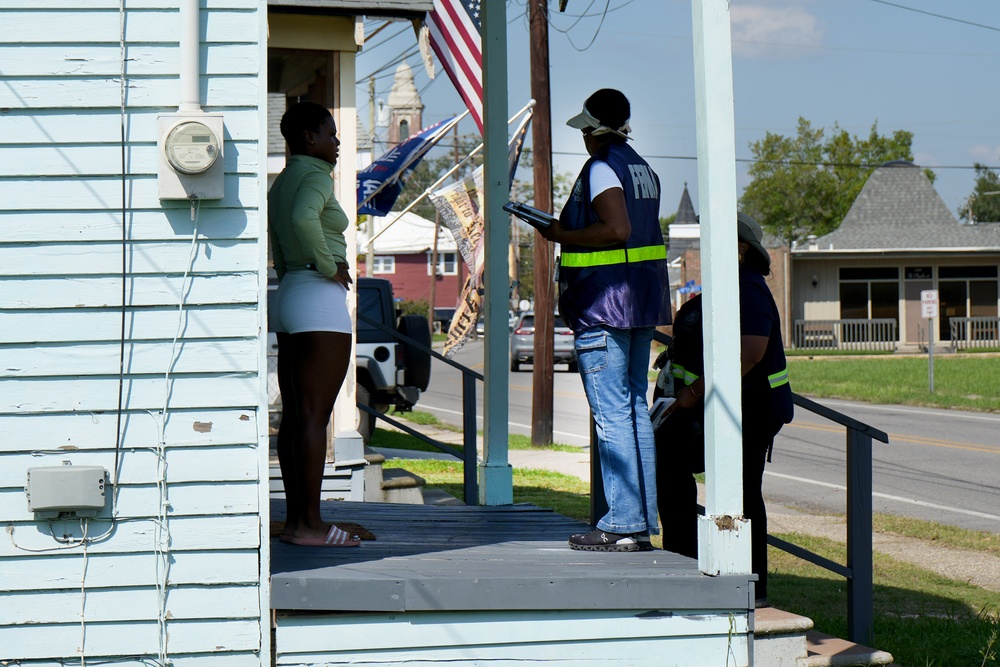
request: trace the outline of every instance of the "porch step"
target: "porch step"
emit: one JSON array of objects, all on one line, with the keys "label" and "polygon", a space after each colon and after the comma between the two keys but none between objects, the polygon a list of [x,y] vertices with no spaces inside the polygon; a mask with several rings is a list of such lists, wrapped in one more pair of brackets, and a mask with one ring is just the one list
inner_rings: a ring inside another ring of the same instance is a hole
[{"label": "porch step", "polygon": [[805,634],[808,647],[808,656],[799,663],[797,667],[851,667],[887,665],[893,665],[893,656],[887,652],[875,649],[811,630]]},{"label": "porch step", "polygon": [[[361,501],[363,497],[363,486],[367,463],[363,460],[339,463],[339,465],[330,462],[325,465],[321,489],[321,500],[340,500]],[[280,469],[276,457],[273,457],[269,468],[269,492],[272,497],[284,497],[284,489]]]},{"label": "porch step", "polygon": [[366,502],[380,502],[410,504],[424,504],[423,486],[427,483],[424,479],[406,470],[397,468],[387,469],[382,466],[386,457],[366,447],[365,458],[368,463],[365,472],[365,491],[364,498]]},{"label": "porch step", "polygon": [[755,610],[754,652],[755,663],[772,667],[863,667],[892,664],[893,658],[889,653],[850,642],[815,631],[811,620],[777,608],[765,608]]},{"label": "porch step", "polygon": [[808,655],[806,633],[812,630],[813,624],[811,619],[778,609],[769,607],[755,610],[754,617],[754,662],[758,665],[766,665],[770,667],[802,667],[801,661],[806,659]]}]

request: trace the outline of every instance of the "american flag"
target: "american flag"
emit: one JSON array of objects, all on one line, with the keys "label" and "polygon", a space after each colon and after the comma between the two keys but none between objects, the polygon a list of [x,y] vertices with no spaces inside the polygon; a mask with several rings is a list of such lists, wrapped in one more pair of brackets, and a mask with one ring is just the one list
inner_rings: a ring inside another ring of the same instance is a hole
[{"label": "american flag", "polygon": [[430,35],[430,42],[442,65],[461,96],[482,133],[483,129],[482,112],[482,53],[480,0],[434,0],[434,11],[428,14],[426,21]]}]

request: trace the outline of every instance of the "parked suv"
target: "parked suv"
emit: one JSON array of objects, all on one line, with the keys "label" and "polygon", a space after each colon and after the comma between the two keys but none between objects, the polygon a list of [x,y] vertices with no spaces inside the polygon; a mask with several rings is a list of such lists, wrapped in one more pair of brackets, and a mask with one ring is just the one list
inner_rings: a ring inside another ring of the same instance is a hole
[{"label": "parked suv", "polygon": [[[357,403],[368,405],[381,412],[386,412],[391,405],[398,411],[409,412],[429,385],[431,370],[431,355],[408,342],[400,341],[362,319],[363,315],[408,337],[427,348],[431,346],[430,330],[427,318],[419,315],[397,315],[391,281],[379,278],[360,277],[356,282],[358,305],[358,317],[356,337]],[[358,429],[366,443],[374,428],[375,417],[363,412]]]},{"label": "parked suv", "polygon": [[[533,311],[525,311],[518,319],[511,336],[510,355],[510,371],[515,372],[520,371],[520,363],[533,363],[534,349],[534,336],[535,324]],[[553,355],[554,363],[567,363],[569,372],[577,372],[578,368],[572,330],[566,326],[560,315],[554,314],[554,350]]]}]

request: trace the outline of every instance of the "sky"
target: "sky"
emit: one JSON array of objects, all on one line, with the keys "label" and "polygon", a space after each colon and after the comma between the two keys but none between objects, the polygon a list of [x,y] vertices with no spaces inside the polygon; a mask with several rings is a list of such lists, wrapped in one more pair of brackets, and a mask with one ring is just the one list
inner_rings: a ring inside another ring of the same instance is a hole
[{"label": "sky", "polygon": [[[954,214],[974,190],[974,161],[1000,169],[1000,0],[731,0],[737,179],[739,193],[749,182],[750,145],[769,132],[794,137],[800,116],[830,135],[835,126],[864,138],[875,123],[881,136],[900,130],[912,131],[914,163],[936,172],[935,188]],[[576,175],[587,158],[579,132],[564,125],[594,90],[615,87],[630,97],[634,146],[661,176],[661,216],[675,214],[685,182],[699,212],[697,172],[691,0],[569,0],[564,14],[555,0],[550,3],[550,75],[554,171]],[[394,23],[371,38],[357,58],[359,116],[368,123],[369,77],[376,73],[376,98],[386,99],[399,55],[416,50],[416,36],[406,23]],[[512,114],[531,98],[526,0],[507,1],[509,107]],[[464,111],[464,104],[443,70],[431,81],[418,53],[408,57],[424,106],[425,126]],[[470,119],[459,125],[461,134],[479,132]],[[371,19],[365,23],[368,34],[382,23]],[[521,169],[517,178],[530,179],[530,170]]]}]

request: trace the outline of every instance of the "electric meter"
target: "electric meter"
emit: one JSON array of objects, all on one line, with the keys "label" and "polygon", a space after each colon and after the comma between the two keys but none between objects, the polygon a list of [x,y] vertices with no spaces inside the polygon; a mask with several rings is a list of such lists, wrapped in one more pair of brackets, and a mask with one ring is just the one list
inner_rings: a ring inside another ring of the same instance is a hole
[{"label": "electric meter", "polygon": [[222,199],[225,193],[224,148],[223,142],[224,126],[221,114],[199,112],[180,113],[159,115],[159,155],[158,182],[160,199],[184,199],[191,200]]},{"label": "electric meter", "polygon": [[209,127],[199,121],[185,121],[178,124],[169,131],[164,142],[164,149],[168,162],[173,168],[182,173],[191,175],[204,173],[214,164],[220,153],[219,139]]}]

